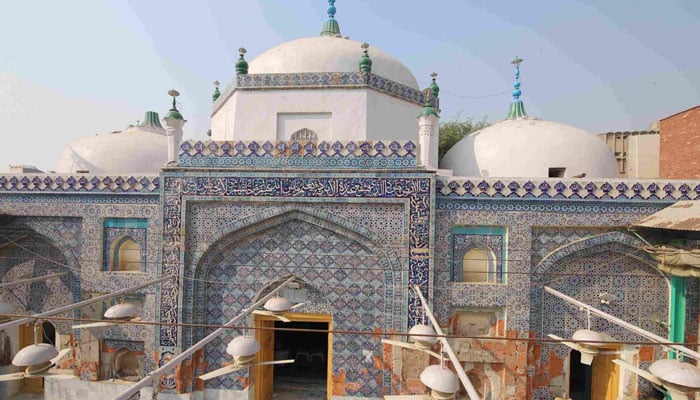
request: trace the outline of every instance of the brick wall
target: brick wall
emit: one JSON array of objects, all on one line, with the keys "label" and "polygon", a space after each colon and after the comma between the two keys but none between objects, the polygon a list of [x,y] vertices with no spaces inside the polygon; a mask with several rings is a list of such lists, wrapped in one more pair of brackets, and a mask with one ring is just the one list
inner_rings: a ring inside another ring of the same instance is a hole
[{"label": "brick wall", "polygon": [[675,179],[700,178],[700,105],[660,120],[660,144],[659,173],[661,178]]}]

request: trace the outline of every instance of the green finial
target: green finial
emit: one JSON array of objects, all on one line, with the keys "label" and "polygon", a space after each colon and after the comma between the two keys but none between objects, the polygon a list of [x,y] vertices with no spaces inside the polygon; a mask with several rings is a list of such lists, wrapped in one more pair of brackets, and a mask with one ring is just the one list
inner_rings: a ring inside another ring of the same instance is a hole
[{"label": "green finial", "polygon": [[436,78],[438,74],[434,72],[432,73],[431,74],[432,82],[430,86],[431,92],[432,97],[436,99],[439,97],[439,93],[440,89],[436,82]]},{"label": "green finial", "polygon": [[440,89],[436,82],[437,73],[434,72],[431,74],[432,82],[429,88],[431,90],[428,92],[424,92],[425,96],[424,106],[419,116],[419,117],[428,116],[433,115],[431,116],[440,117],[436,109],[433,105],[437,105],[437,101]]},{"label": "green finial", "polygon": [[237,74],[240,75],[244,75],[248,74],[248,63],[245,59],[244,57],[246,53],[247,52],[245,48],[241,47],[239,50],[240,57],[239,58],[235,64],[235,69]]},{"label": "green finial", "polygon": [[213,94],[212,95],[212,101],[214,102],[219,98],[221,94],[219,88],[220,84],[219,80],[215,81],[214,82],[215,89]]},{"label": "green finial", "polygon": [[371,73],[372,69],[372,62],[368,54],[368,49],[369,45],[368,43],[364,43],[360,46],[363,50],[363,54],[359,63],[359,67],[361,72]]},{"label": "green finial", "polygon": [[179,95],[178,91],[173,89],[173,90],[168,91],[168,94],[173,97],[172,103],[172,107],[165,116],[164,119],[167,120],[173,119],[178,120],[182,120],[184,119],[177,109],[176,104],[176,99]]},{"label": "green finial", "polygon": [[322,36],[340,36],[341,34],[338,21],[334,18],[336,13],[335,0],[328,0],[328,6],[327,11],[328,15],[328,19],[325,21],[320,34]]},{"label": "green finial", "polygon": [[513,89],[514,89],[512,93],[513,99],[511,103],[510,108],[507,119],[517,119],[526,118],[527,116],[524,108],[524,104],[520,98],[520,96],[522,93],[520,89],[520,71],[519,67],[523,60],[517,56],[511,63],[511,64],[515,65],[515,81],[513,85]]}]

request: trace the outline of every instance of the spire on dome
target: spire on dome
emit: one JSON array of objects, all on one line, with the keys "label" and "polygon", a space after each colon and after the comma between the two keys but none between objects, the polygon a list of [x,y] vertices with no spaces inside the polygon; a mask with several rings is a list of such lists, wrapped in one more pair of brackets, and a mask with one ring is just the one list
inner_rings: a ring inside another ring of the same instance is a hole
[{"label": "spire on dome", "polygon": [[146,111],[143,122],[136,125],[163,129],[163,128],[160,122],[158,113],[153,111]]},{"label": "spire on dome", "polygon": [[527,116],[524,108],[524,104],[520,98],[520,96],[522,93],[520,89],[520,72],[519,67],[523,60],[517,56],[511,63],[511,64],[515,65],[515,81],[513,85],[513,99],[511,103],[509,113],[506,119],[517,119],[526,118]]},{"label": "spire on dome", "polygon": [[334,18],[336,13],[335,0],[328,0],[328,9],[327,7],[328,19],[324,22],[320,36],[340,36],[341,34],[338,21]]}]

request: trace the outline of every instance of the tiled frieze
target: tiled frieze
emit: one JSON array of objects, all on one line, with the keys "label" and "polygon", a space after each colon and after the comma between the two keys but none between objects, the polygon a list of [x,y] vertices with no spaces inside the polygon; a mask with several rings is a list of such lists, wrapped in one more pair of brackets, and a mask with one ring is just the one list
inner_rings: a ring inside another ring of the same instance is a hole
[{"label": "tiled frieze", "polygon": [[296,73],[264,74],[247,74],[237,75],[236,79],[229,84],[219,98],[214,102],[212,113],[216,112],[236,90],[284,90],[301,89],[370,88],[391,96],[399,98],[422,106],[425,101],[424,95],[421,91],[375,74],[357,71],[359,72],[318,72]]},{"label": "tiled frieze", "polygon": [[33,174],[9,175],[0,175],[0,193],[7,192],[45,192],[78,193],[84,192],[97,193],[118,193],[122,192],[145,193],[158,193],[160,184],[158,176],[106,176],[54,174],[49,175]]},{"label": "tiled frieze", "polygon": [[571,179],[565,180],[529,180],[525,179],[509,180],[494,178],[463,179],[457,180],[445,177],[437,180],[436,189],[439,195],[458,198],[497,198],[520,199],[565,199],[594,201],[599,200],[615,200],[624,202],[631,200],[655,200],[668,201],[700,199],[700,182],[668,181],[657,181],[647,180],[643,181],[603,180],[592,181]]},{"label": "tiled frieze", "polygon": [[234,168],[286,168],[309,169],[376,169],[405,170],[417,167],[416,145],[411,141],[401,142],[393,141],[327,142],[267,141],[263,142],[249,141],[184,141],[180,147],[179,165],[183,167]]}]

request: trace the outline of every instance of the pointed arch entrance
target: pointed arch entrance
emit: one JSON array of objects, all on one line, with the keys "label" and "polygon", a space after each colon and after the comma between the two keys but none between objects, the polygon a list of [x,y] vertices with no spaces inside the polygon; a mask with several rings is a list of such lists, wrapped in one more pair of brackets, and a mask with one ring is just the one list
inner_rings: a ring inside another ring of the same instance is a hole
[{"label": "pointed arch entrance", "polygon": [[[306,304],[294,315],[298,323],[326,323],[326,329],[332,325],[338,329],[368,331],[401,329],[403,317],[399,311],[405,302],[400,264],[397,257],[389,257],[386,251],[367,236],[347,226],[297,210],[285,210],[271,217],[268,212],[257,221],[225,234],[204,252],[195,265],[185,271],[192,276],[194,284],[185,289],[193,291],[185,297],[194,300],[186,315],[196,324],[222,324],[265,292],[272,282],[290,275],[297,277],[300,284],[295,289],[286,289],[283,294],[295,302],[302,301]],[[327,393],[331,393],[332,377],[346,373],[343,367],[347,365],[363,365],[347,372],[357,383],[355,391],[382,396],[384,370],[374,370],[374,356],[381,356],[381,344],[370,336],[346,334],[328,338],[327,349],[316,352],[327,361]],[[250,389],[250,383],[257,382],[255,372],[244,371],[207,382],[207,387],[240,390]],[[228,332],[204,348],[204,358],[212,369],[228,359],[224,351],[227,343],[242,332]],[[196,328],[188,340],[194,342],[208,334],[207,328]],[[257,319],[249,321],[262,327],[275,328],[274,321]],[[263,400],[268,392],[258,392],[271,382],[260,379],[260,385],[254,389]]]}]

